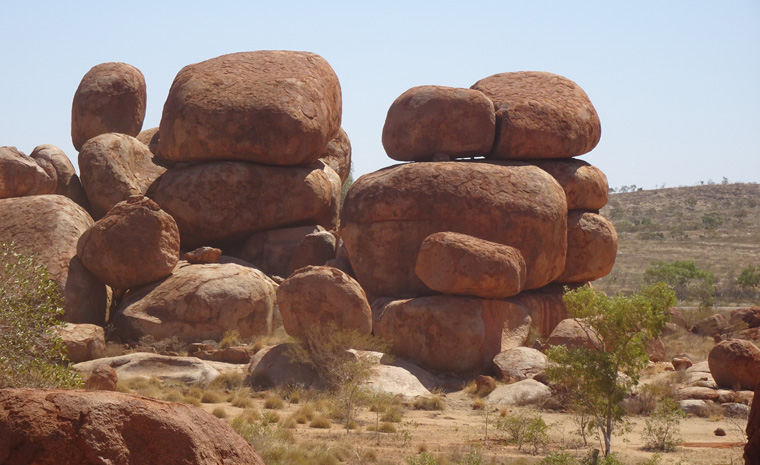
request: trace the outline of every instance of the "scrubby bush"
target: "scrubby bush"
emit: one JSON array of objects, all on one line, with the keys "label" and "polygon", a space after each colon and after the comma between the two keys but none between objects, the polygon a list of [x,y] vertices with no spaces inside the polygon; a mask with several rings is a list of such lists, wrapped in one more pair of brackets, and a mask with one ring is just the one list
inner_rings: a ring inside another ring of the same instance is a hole
[{"label": "scrubby bush", "polygon": [[681,420],[688,416],[680,408],[675,400],[671,399],[663,399],[657,406],[646,421],[646,425],[642,436],[645,441],[645,449],[667,452],[674,451],[681,442],[681,440],[678,436]]},{"label": "scrubby bush", "polygon": [[28,387],[33,388],[65,388],[80,387],[82,382],[78,373],[71,368],[67,360],[59,329],[63,324],[60,320],[64,313],[62,296],[56,283],[52,281],[46,268],[37,262],[34,256],[17,252],[13,244],[0,244],[0,388]]}]

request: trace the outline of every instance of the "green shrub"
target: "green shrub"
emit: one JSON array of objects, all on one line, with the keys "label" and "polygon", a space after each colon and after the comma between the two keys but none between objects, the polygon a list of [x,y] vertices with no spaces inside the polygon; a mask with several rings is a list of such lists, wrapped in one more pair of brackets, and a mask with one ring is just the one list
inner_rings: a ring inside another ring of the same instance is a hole
[{"label": "green shrub", "polygon": [[60,320],[64,313],[62,296],[56,283],[52,281],[46,268],[37,262],[34,256],[17,252],[13,244],[0,244],[0,388],[72,388],[81,387],[82,381],[80,375],[68,363],[59,330],[63,324]]},{"label": "green shrub", "polygon": [[555,452],[551,452],[544,457],[539,463],[539,465],[575,465],[579,463],[575,456],[564,450]]},{"label": "green shrub", "polygon": [[710,229],[708,230],[716,229],[723,224],[723,220],[720,214],[716,212],[710,212],[702,215],[701,220],[703,225],[705,229]]},{"label": "green shrub", "polygon": [[678,436],[681,420],[687,417],[686,413],[682,411],[675,400],[669,398],[664,399],[660,402],[646,421],[646,425],[642,436],[645,441],[644,449],[667,452],[676,450],[677,446],[682,442]]},{"label": "green shrub", "polygon": [[409,456],[405,460],[408,465],[438,465],[438,460],[430,453],[425,451],[418,455]]},{"label": "green shrub", "polygon": [[737,284],[743,288],[755,288],[760,286],[760,266],[749,265],[741,271],[740,275],[736,279]]}]

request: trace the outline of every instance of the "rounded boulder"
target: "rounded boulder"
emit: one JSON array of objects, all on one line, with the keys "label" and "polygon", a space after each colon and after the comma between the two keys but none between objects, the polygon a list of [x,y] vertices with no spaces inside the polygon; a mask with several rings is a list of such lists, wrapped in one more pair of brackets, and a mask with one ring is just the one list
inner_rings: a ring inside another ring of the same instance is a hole
[{"label": "rounded boulder", "polygon": [[2,146],[0,150],[0,199],[36,195],[54,194],[56,189],[56,179],[48,173],[32,159],[14,147]]},{"label": "rounded boulder", "polygon": [[483,155],[489,153],[493,145],[495,133],[495,116],[493,102],[480,91],[439,86],[419,86],[407,90],[393,102],[388,112],[382,132],[382,142],[386,152],[390,158],[400,161],[431,161],[434,155],[442,154],[455,158]]},{"label": "rounded boulder", "polygon": [[159,131],[161,135],[158,150],[163,158],[173,161],[239,160],[274,165],[296,165],[314,162],[319,159],[328,143],[338,134],[341,120],[342,104],[340,84],[334,71],[322,57],[313,53],[286,51],[255,51],[229,54],[184,67],[174,79],[165,103]]},{"label": "rounded boulder", "polygon": [[372,331],[372,313],[366,295],[359,283],[341,270],[324,266],[308,266],[297,270],[280,285],[277,291],[277,301],[285,330],[290,336],[298,338],[309,337],[309,329],[332,325],[338,330],[353,331],[363,336],[369,336]]},{"label": "rounded boulder", "polygon": [[84,266],[104,283],[116,289],[131,289],[163,278],[169,275],[179,261],[180,247],[179,231],[173,218],[161,210],[156,203],[145,197],[135,196],[116,205],[101,219],[83,233],[78,242],[77,253]]},{"label": "rounded boulder", "polygon": [[35,147],[30,156],[52,178],[56,180],[56,187],[53,193],[65,196],[71,199],[85,209],[89,209],[89,203],[78,176],[72,163],[62,150],[54,145],[45,144]]},{"label": "rounded boulder", "polygon": [[717,385],[726,389],[743,390],[754,390],[760,383],[760,349],[750,341],[735,339],[729,339],[715,345],[708,355],[708,365],[711,373]]},{"label": "rounded boulder", "polygon": [[565,192],[569,210],[583,209],[588,210],[599,210],[607,204],[609,193],[609,188],[606,176],[600,169],[579,159],[571,158],[560,160],[536,160],[531,162],[554,177],[563,188]]},{"label": "rounded boulder", "polygon": [[98,135],[111,132],[135,136],[140,132],[145,117],[147,94],[144,76],[136,67],[127,64],[111,62],[97,65],[84,75],[75,93],[72,106],[71,135],[74,148],[79,151],[85,142]]},{"label": "rounded boulder", "polygon": [[558,283],[576,283],[595,280],[603,277],[610,273],[614,265],[617,253],[618,237],[612,222],[598,214],[577,210],[568,212],[567,255],[565,269],[561,275],[555,279]]},{"label": "rounded boulder", "polygon": [[541,159],[574,157],[591,151],[601,138],[601,127],[598,115],[585,92],[574,82],[562,76],[545,72],[509,72],[492,75],[475,83],[472,88],[482,92],[493,101],[496,114],[496,141],[490,155],[495,158],[516,159]]},{"label": "rounded boulder", "polygon": [[517,294],[522,290],[526,276],[526,265],[520,251],[512,247],[487,241],[463,234],[448,232],[440,232],[428,236],[421,245],[415,268],[416,275],[431,289],[445,294],[470,295],[478,297],[495,299],[509,297]]},{"label": "rounded boulder", "polygon": [[341,185],[347,180],[351,172],[351,161],[352,149],[350,141],[344,129],[340,128],[338,135],[329,142],[321,158],[323,162],[337,173],[341,181]]}]

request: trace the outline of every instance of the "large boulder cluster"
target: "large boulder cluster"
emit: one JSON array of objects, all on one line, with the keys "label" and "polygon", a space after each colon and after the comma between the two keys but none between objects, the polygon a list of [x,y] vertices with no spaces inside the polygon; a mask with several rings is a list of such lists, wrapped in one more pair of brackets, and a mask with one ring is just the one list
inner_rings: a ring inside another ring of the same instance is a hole
[{"label": "large boulder cluster", "polygon": [[618,240],[612,224],[597,213],[607,200],[608,184],[602,171],[574,157],[592,150],[600,138],[600,121],[586,94],[572,81],[549,73],[523,72],[498,74],[484,79],[467,89],[432,86],[415,87],[403,93],[390,107],[381,139],[388,155],[395,160],[414,162],[393,166],[358,178],[347,194],[341,217],[341,236],[357,279],[373,300],[374,334],[393,341],[394,353],[432,369],[461,373],[485,370],[500,351],[525,344],[530,322],[546,337],[563,317],[560,284],[576,284],[598,279],[612,271]]}]

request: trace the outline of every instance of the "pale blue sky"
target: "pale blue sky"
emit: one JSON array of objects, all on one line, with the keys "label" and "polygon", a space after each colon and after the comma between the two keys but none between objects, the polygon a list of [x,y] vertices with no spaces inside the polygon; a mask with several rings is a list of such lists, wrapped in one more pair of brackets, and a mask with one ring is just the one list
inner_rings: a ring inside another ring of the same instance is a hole
[{"label": "pale blue sky", "polygon": [[0,145],[14,145],[28,154],[38,144],[50,143],[59,146],[75,161],[77,157],[70,140],[71,99],[82,77],[94,64],[118,60],[138,67],[147,78],[148,108],[144,128],[158,126],[164,101],[174,76],[183,66],[230,52],[266,49],[306,50],[322,55],[334,67],[343,87],[343,124],[353,144],[355,177],[395,163],[384,154],[380,139],[385,116],[392,101],[409,87],[432,84],[467,88],[480,78],[505,71],[538,70],[561,74],[577,82],[588,93],[602,120],[602,139],[596,149],[582,158],[605,171],[611,186],[636,184],[643,187],[692,185],[701,180],[760,182],[760,5],[759,1],[643,1],[628,2],[604,1],[332,2],[141,2],[2,2],[2,43],[0,53]]}]

